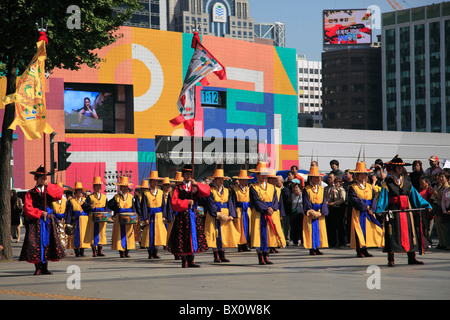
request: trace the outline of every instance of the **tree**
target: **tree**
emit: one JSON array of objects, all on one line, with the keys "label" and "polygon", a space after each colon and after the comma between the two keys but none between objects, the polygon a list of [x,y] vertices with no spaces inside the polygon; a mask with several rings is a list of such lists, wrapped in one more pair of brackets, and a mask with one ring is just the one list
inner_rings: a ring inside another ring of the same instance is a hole
[{"label": "tree", "polygon": [[[0,0],[0,68],[1,76],[5,76],[7,83],[6,95],[16,92],[16,80],[19,72],[24,70],[36,52],[36,44],[38,37],[36,23],[42,24],[40,19],[44,19],[44,27],[48,24],[47,38],[49,42],[47,49],[46,71],[50,72],[55,68],[78,70],[83,64],[95,69],[101,61],[96,50],[111,44],[121,37],[119,27],[130,18],[133,10],[142,9],[138,0],[103,0],[99,1],[79,0],[39,1],[33,0]],[[5,248],[0,253],[0,260],[12,260],[12,252],[10,240],[10,165],[12,145],[12,130],[8,129],[14,118],[15,109],[13,103],[5,106],[0,144],[0,243]],[[121,9],[113,12],[113,8]]]}]

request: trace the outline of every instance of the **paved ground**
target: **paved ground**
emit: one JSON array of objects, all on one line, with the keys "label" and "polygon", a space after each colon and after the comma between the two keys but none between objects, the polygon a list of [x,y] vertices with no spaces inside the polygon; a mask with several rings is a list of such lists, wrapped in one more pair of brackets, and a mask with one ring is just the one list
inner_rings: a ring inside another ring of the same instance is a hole
[{"label": "paved ground", "polygon": [[[22,243],[13,243],[14,256],[16,260],[11,262],[0,262],[0,300],[97,299],[128,300],[217,300],[221,301],[234,300],[259,300],[265,302],[284,300],[380,300],[409,300],[448,299],[450,292],[450,278],[448,274],[450,263],[450,251],[432,249],[425,255],[419,257],[426,265],[416,266],[407,265],[406,255],[396,255],[396,268],[387,267],[386,255],[379,249],[369,250],[375,256],[371,258],[356,258],[353,250],[348,248],[323,250],[324,256],[309,256],[308,251],[300,247],[288,247],[270,257],[274,265],[258,266],[255,252],[240,253],[230,249],[227,255],[231,263],[214,264],[211,251],[197,255],[196,260],[202,267],[182,269],[180,262],[174,260],[172,255],[166,252],[160,252],[161,260],[148,260],[146,250],[132,250],[130,258],[120,259],[118,253],[105,247],[105,257],[92,258],[90,250],[86,250],[86,257],[75,258],[73,250],[69,250],[67,257],[59,262],[50,263],[50,269],[55,273],[50,276],[33,276],[34,265],[17,261]],[[73,273],[72,268],[78,269],[80,273]],[[73,288],[74,284],[79,284],[79,288]]]}]

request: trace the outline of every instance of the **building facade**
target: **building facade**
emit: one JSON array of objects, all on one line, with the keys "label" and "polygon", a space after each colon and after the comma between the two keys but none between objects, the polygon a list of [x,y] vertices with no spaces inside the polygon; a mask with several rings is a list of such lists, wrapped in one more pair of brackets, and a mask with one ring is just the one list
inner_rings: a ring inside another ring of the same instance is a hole
[{"label": "building facade", "polygon": [[[299,122],[299,126],[323,127],[322,116],[322,61],[310,61],[306,60],[305,56],[298,55],[297,58],[298,82],[298,102]],[[300,118],[305,118],[305,121],[304,121]]]},{"label": "building facade", "polygon": [[168,30],[187,33],[191,33],[196,30],[199,34],[230,38],[253,42],[254,21],[249,14],[249,5],[248,0],[168,0]]},{"label": "building facade", "polygon": [[[96,68],[83,67],[77,71],[54,69],[46,83],[47,120],[56,133],[55,142],[64,141],[70,143],[68,160],[72,163],[66,171],[56,171],[56,180],[72,187],[78,180],[91,189],[93,175],[100,175],[105,183],[103,187],[111,196],[116,190],[117,175],[130,174],[134,188],[147,178],[151,169],[158,169],[161,176],[173,176],[183,165],[176,161],[182,159],[189,164],[191,157],[190,142],[181,152],[177,149],[188,135],[181,125],[175,128],[168,122],[179,114],[177,104],[184,78],[194,51],[191,47],[192,34],[128,27],[123,27],[118,31],[124,35],[113,44],[99,50],[99,56],[104,59]],[[274,169],[289,169],[291,165],[298,164],[298,145],[297,128],[297,92],[296,53],[295,49],[277,47],[224,38],[201,36],[202,43],[225,67],[228,79],[220,80],[213,74],[207,76],[209,86],[196,86],[195,148],[197,156],[203,157],[201,166],[196,165],[195,176],[199,179],[213,174],[215,164],[205,162],[215,155],[227,159],[224,170],[231,176],[237,175],[246,162],[236,163],[237,153],[244,153],[244,157],[249,160],[249,169],[255,165],[259,154],[268,154]],[[18,137],[14,144],[14,187],[25,189],[34,186],[33,176],[28,173],[43,163],[43,140],[27,141],[19,128],[14,132]],[[80,111],[88,102],[97,112],[99,119],[93,119],[86,116],[80,117]],[[215,142],[224,141],[244,141],[244,147],[241,151],[234,146],[223,148]],[[49,136],[47,135],[47,161],[50,160]],[[225,151],[231,158],[231,163],[224,155]],[[4,111],[0,109],[0,118]]]},{"label": "building facade", "polygon": [[450,133],[450,1],[437,4],[385,13],[382,16],[382,56],[383,130],[430,132],[441,132]]},{"label": "building facade", "polygon": [[[123,24],[125,26],[137,27],[144,28],[160,30],[167,30],[167,0],[139,0],[139,2],[143,9],[133,11],[131,19]],[[123,11],[123,8],[117,8],[113,11]]]},{"label": "building facade", "polygon": [[286,39],[285,24],[280,22],[276,22],[274,23],[254,23],[254,41],[258,43],[265,43],[265,41],[271,41],[273,45],[282,47],[286,47]]},{"label": "building facade", "polygon": [[381,51],[380,47],[374,46],[375,47],[368,46],[359,48],[347,48],[339,50],[328,51],[322,53],[322,74],[323,80],[322,84],[323,92],[322,98],[323,128],[358,129],[373,130],[382,130],[381,74]]}]

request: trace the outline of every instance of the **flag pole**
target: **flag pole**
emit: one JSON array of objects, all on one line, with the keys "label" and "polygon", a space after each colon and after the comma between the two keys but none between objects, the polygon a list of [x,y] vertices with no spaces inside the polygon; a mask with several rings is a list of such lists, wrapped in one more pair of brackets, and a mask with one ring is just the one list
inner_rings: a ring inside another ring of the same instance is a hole
[{"label": "flag pole", "polygon": [[[195,120],[194,122],[193,131],[191,139],[191,155],[192,173],[192,177],[195,181],[194,174],[194,170],[195,166],[194,162],[195,156],[194,157],[195,149]],[[196,89],[194,85],[193,95],[194,93],[194,106],[196,106]],[[195,118],[195,113],[194,115],[194,120]]]},{"label": "flag pole", "polygon": [[[44,173],[45,181],[46,181],[46,160],[46,135],[44,131],[43,133],[43,141],[44,159],[44,166],[43,164],[44,169]],[[47,212],[47,186],[44,181],[44,211]],[[44,221],[46,221],[46,217],[44,217]]]}]

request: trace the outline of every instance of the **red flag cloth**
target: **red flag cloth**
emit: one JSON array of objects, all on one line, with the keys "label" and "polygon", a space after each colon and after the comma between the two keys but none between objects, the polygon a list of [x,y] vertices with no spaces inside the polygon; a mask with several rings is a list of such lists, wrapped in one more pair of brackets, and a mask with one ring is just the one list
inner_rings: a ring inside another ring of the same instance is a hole
[{"label": "red flag cloth", "polygon": [[209,84],[206,78],[207,74],[214,73],[222,80],[226,79],[225,67],[203,46],[200,40],[199,34],[195,31],[191,45],[195,50],[190,62],[188,70],[186,74],[182,89],[177,103],[180,115],[169,121],[174,127],[182,123],[184,124],[186,130],[193,136],[194,132],[195,106],[195,85],[199,82],[204,86]]}]

